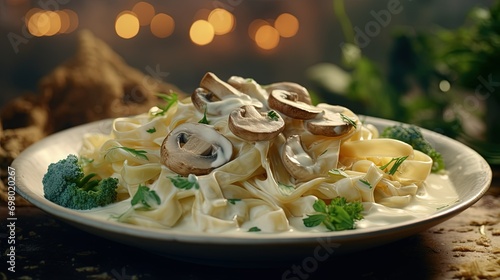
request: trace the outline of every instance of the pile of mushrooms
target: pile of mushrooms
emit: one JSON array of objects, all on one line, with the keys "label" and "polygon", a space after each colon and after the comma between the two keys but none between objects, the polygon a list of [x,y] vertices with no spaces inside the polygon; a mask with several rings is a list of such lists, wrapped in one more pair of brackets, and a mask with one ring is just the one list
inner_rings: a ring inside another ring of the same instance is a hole
[{"label": "pile of mushrooms", "polygon": [[[325,104],[313,105],[307,89],[296,83],[284,82],[261,86],[252,79],[245,79],[234,75],[225,83],[214,74],[208,71],[202,79],[199,87],[195,89],[191,96],[191,100],[195,108],[201,113],[218,117],[228,115],[228,128],[234,135],[249,142],[262,141],[271,141],[281,134],[286,135],[287,139],[281,150],[281,157],[284,166],[293,177],[300,181],[308,180],[318,175],[319,165],[324,164],[315,160],[307,154],[302,146],[300,136],[291,129],[287,131],[286,124],[294,120],[304,123],[302,132],[327,137],[344,138],[356,131],[358,119],[351,111],[344,107]],[[161,155],[162,163],[175,172],[183,176],[191,174],[198,175],[208,174],[214,169],[223,165],[231,160],[233,149],[231,141],[217,131],[213,126],[196,123],[183,123],[170,132],[165,139],[161,147]]]}]

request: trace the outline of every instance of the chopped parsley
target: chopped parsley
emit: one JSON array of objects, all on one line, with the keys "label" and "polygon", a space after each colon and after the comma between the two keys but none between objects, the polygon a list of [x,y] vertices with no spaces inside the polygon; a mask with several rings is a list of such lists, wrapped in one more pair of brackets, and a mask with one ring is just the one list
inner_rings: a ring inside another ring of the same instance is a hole
[{"label": "chopped parsley", "polygon": [[273,121],[278,121],[279,119],[279,115],[274,111],[272,110],[268,112],[267,115],[268,118]]},{"label": "chopped parsley", "polygon": [[138,189],[131,201],[131,205],[134,206],[138,206],[147,210],[153,209],[161,203],[160,197],[158,195],[154,190],[152,190],[148,187],[143,185],[139,185]]},{"label": "chopped parsley", "polygon": [[231,204],[235,205],[236,203],[237,202],[242,200],[240,199],[227,199],[227,201]]},{"label": "chopped parsley", "polygon": [[259,232],[262,230],[258,227],[252,227],[247,231],[250,232]]},{"label": "chopped parsley", "polygon": [[168,177],[175,187],[179,188],[180,189],[189,190],[193,188],[198,189],[199,189],[199,185],[198,180],[196,176],[192,174],[191,174],[187,176],[189,177],[183,177],[179,175],[178,175],[174,177]]},{"label": "chopped parsley", "polygon": [[313,205],[314,210],[318,212],[303,219],[303,222],[306,227],[313,227],[318,226],[323,223],[329,231],[337,231],[354,229],[356,221],[363,219],[362,212],[364,209],[362,203],[358,201],[354,202],[349,202],[343,197],[336,197],[331,200],[330,204],[327,205],[324,200],[318,199]]},{"label": "chopped parsley", "polygon": [[154,126],[153,128],[147,129],[146,132],[152,134],[156,132],[156,128]]},{"label": "chopped parsley", "polygon": [[207,108],[205,105],[205,108],[203,118],[198,121],[198,123],[205,124],[209,124],[210,122],[207,118]]}]

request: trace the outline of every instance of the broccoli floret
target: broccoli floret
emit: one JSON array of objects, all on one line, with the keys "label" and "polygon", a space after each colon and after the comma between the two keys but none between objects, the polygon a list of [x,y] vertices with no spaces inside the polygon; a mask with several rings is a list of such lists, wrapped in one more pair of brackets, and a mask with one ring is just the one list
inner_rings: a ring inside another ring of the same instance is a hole
[{"label": "broccoli floret", "polygon": [[386,138],[390,138],[402,141],[409,144],[415,149],[420,151],[428,155],[433,161],[433,165],[431,171],[434,173],[445,169],[444,161],[441,154],[435,150],[433,146],[425,139],[419,128],[414,125],[403,126],[402,124],[387,127],[381,132],[381,137]]},{"label": "broccoli floret", "polygon": [[97,175],[93,173],[85,175],[76,155],[68,155],[66,159],[63,159],[55,163],[50,164],[47,171],[42,180],[44,193],[45,198],[59,205],[69,208],[83,210],[106,205],[115,202],[117,195],[116,189],[118,184],[118,179],[114,178],[106,178],[101,180],[91,179]]}]

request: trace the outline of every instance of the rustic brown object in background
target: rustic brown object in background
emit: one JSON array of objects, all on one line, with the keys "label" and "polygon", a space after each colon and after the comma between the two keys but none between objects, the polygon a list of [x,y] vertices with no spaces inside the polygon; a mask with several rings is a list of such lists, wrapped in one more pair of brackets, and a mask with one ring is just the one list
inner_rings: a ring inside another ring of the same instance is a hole
[{"label": "rustic brown object in background", "polygon": [[[0,170],[5,173],[8,166],[25,148],[46,136],[52,133],[74,126],[103,119],[121,117],[143,113],[161,102],[155,94],[176,92],[183,95],[182,91],[173,85],[144,74],[138,70],[131,67],[103,41],[97,38],[89,31],[81,31],[79,35],[79,45],[76,54],[40,80],[39,89],[39,94],[27,94],[10,101],[0,109]],[[8,174],[0,173],[0,200],[6,200],[6,192],[5,181]],[[28,204],[21,197],[16,202],[17,206]]]}]

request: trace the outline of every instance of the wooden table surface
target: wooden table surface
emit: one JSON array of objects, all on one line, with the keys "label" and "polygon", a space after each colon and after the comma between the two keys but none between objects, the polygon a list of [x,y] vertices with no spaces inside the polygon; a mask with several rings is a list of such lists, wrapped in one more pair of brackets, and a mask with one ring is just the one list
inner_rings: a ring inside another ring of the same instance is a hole
[{"label": "wooden table surface", "polygon": [[4,202],[1,207],[1,221],[0,242],[2,251],[1,279],[182,279],[190,280],[205,279],[362,279],[370,280],[387,279],[500,279],[500,168],[495,167],[492,185],[487,194],[473,206],[453,218],[426,231],[396,242],[369,250],[345,256],[331,258],[318,264],[316,268],[307,271],[294,269],[300,268],[300,261],[283,266],[267,268],[247,268],[243,269],[215,267],[176,261],[92,235],[68,225],[33,207],[17,207],[15,272],[8,271],[7,256],[7,213]]}]

